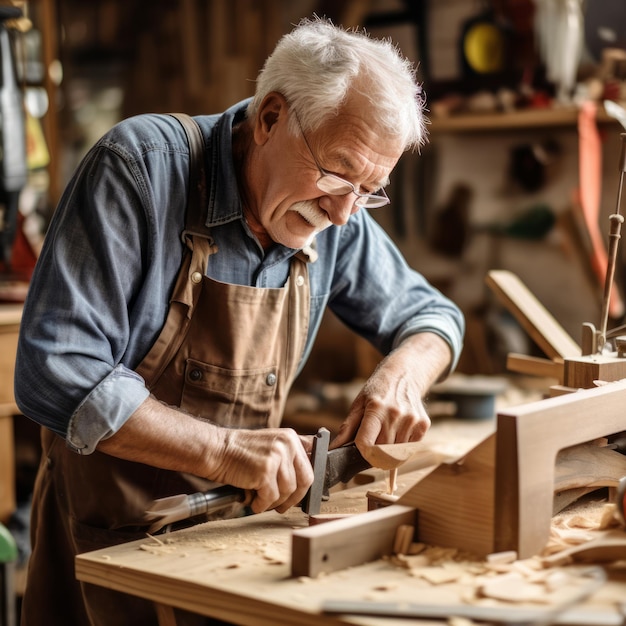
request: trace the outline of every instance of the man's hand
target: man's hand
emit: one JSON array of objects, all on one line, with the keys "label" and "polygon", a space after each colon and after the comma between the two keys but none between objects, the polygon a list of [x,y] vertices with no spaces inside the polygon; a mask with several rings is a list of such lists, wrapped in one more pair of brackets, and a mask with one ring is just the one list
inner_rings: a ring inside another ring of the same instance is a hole
[{"label": "man's hand", "polygon": [[306,450],[311,448],[311,441],[298,436],[294,430],[285,428],[255,430],[221,429],[220,437],[223,445],[215,453],[215,470],[211,472],[210,478],[218,482],[236,486],[252,491],[253,495],[250,505],[255,514],[272,508],[282,513],[302,500],[313,481],[313,470]]},{"label": "man's hand", "polygon": [[450,364],[451,354],[449,347],[439,336],[429,333],[421,333],[408,338],[382,361],[366,383],[357,397],[331,446],[335,448],[353,441],[361,449],[374,444],[397,443],[421,440],[431,425],[423,401],[424,396]]}]

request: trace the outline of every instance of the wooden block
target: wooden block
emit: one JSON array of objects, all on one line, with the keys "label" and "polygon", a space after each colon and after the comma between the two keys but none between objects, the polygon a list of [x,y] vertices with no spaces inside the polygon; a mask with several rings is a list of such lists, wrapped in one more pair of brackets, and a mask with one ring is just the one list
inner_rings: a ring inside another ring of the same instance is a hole
[{"label": "wooden block", "polygon": [[453,463],[443,463],[405,493],[399,500],[400,505],[410,506],[419,510],[419,521],[416,540],[440,546],[460,548],[481,556],[494,552],[494,482],[495,460],[495,435],[491,434],[462,459]]},{"label": "wooden block", "polygon": [[620,358],[616,356],[598,355],[590,355],[574,358],[566,358],[564,361],[564,385],[570,387],[587,389],[595,386],[594,381],[599,380],[609,382],[617,381],[626,378],[626,358]]},{"label": "wooden block", "polygon": [[398,502],[400,496],[380,491],[368,491],[366,494],[368,506],[368,511],[374,510],[394,504]]},{"label": "wooden block", "polygon": [[371,561],[377,560],[383,556],[392,554],[397,528],[403,524],[416,525],[416,511],[409,506],[393,505],[377,510],[359,514],[346,518],[300,530],[294,530],[292,537],[292,575],[313,577]]},{"label": "wooden block", "polygon": [[575,357],[581,354],[581,348],[562,327],[551,314],[535,297],[515,274],[504,270],[491,270],[486,277],[486,282],[505,307],[511,312],[523,328],[544,352],[552,359],[557,358]]}]

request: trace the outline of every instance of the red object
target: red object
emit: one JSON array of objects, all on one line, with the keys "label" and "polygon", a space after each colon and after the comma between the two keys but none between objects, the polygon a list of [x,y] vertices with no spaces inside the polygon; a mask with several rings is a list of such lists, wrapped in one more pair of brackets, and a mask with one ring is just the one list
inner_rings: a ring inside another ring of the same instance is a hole
[{"label": "red object", "polygon": [[[599,224],[600,205],[602,186],[602,162],[601,141],[596,122],[597,104],[588,100],[581,107],[578,120],[579,144],[579,187],[580,205],[592,248],[590,255],[590,263],[593,271],[596,275],[600,286],[604,288],[608,264],[608,256],[603,237]],[[624,313],[624,305],[617,289],[614,284],[609,301],[609,314],[614,320],[622,317]]]}]

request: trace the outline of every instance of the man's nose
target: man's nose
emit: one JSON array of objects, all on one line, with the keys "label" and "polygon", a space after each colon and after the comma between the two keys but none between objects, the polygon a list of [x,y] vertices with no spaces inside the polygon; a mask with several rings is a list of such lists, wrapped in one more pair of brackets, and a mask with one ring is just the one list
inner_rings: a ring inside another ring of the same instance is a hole
[{"label": "man's nose", "polygon": [[359,211],[359,207],[355,204],[356,198],[354,193],[350,192],[346,194],[334,196],[328,196],[330,203],[330,208],[327,212],[332,223],[339,226],[346,224],[351,215]]}]

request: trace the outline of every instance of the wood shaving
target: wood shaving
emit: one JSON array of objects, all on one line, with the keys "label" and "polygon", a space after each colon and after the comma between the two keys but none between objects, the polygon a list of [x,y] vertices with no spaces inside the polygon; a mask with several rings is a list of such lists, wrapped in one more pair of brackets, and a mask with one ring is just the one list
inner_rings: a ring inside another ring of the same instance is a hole
[{"label": "wood shaving", "polygon": [[164,544],[164,542],[162,541],[157,537],[148,533],[146,533],[146,536],[150,539],[155,542],[156,545],[163,546]]},{"label": "wood shaving", "polygon": [[430,566],[431,562],[430,559],[424,555],[396,555],[396,564],[407,569],[413,569]]},{"label": "wood shaving", "polygon": [[163,544],[162,545],[148,544],[141,544],[139,547],[140,550],[148,552],[155,555],[171,554],[177,551],[175,550],[177,549],[168,547]]},{"label": "wood shaving", "polygon": [[403,524],[398,527],[396,533],[394,541],[393,552],[398,555],[402,555],[407,553],[413,541],[415,531],[415,527],[412,525],[407,525]]},{"label": "wood shaving", "polygon": [[432,566],[418,569],[412,568],[409,575],[424,579],[432,584],[437,585],[454,582],[459,580],[463,573],[461,569],[454,569],[449,567],[437,566]]},{"label": "wood shaving", "polygon": [[426,544],[425,544],[421,542],[412,542],[407,552],[407,555],[417,555],[424,551],[426,548]]},{"label": "wood shaving", "polygon": [[539,584],[528,582],[522,575],[517,572],[512,572],[488,580],[479,587],[478,592],[483,596],[499,600],[511,602],[532,602],[547,603],[546,588]]},{"label": "wood shaving", "polygon": [[269,547],[264,550],[262,554],[263,559],[268,561],[273,564],[285,564],[288,560],[284,552],[280,550],[276,550],[274,547]]},{"label": "wood shaving", "polygon": [[495,564],[496,563],[503,563],[508,564],[512,563],[517,560],[517,551],[503,551],[505,552],[492,553],[487,555],[486,559],[487,563]]},{"label": "wood shaving", "polygon": [[601,516],[598,527],[602,530],[620,526],[620,520],[618,511],[617,506],[613,503],[606,503],[602,508],[601,512]]},{"label": "wood shaving", "polygon": [[453,616],[448,618],[447,622],[448,626],[475,626],[476,622],[467,618],[461,617],[457,617]]},{"label": "wood shaving", "polygon": [[389,470],[388,479],[388,495],[392,495],[396,492],[397,488],[397,478],[398,472],[397,468],[393,468]]}]

